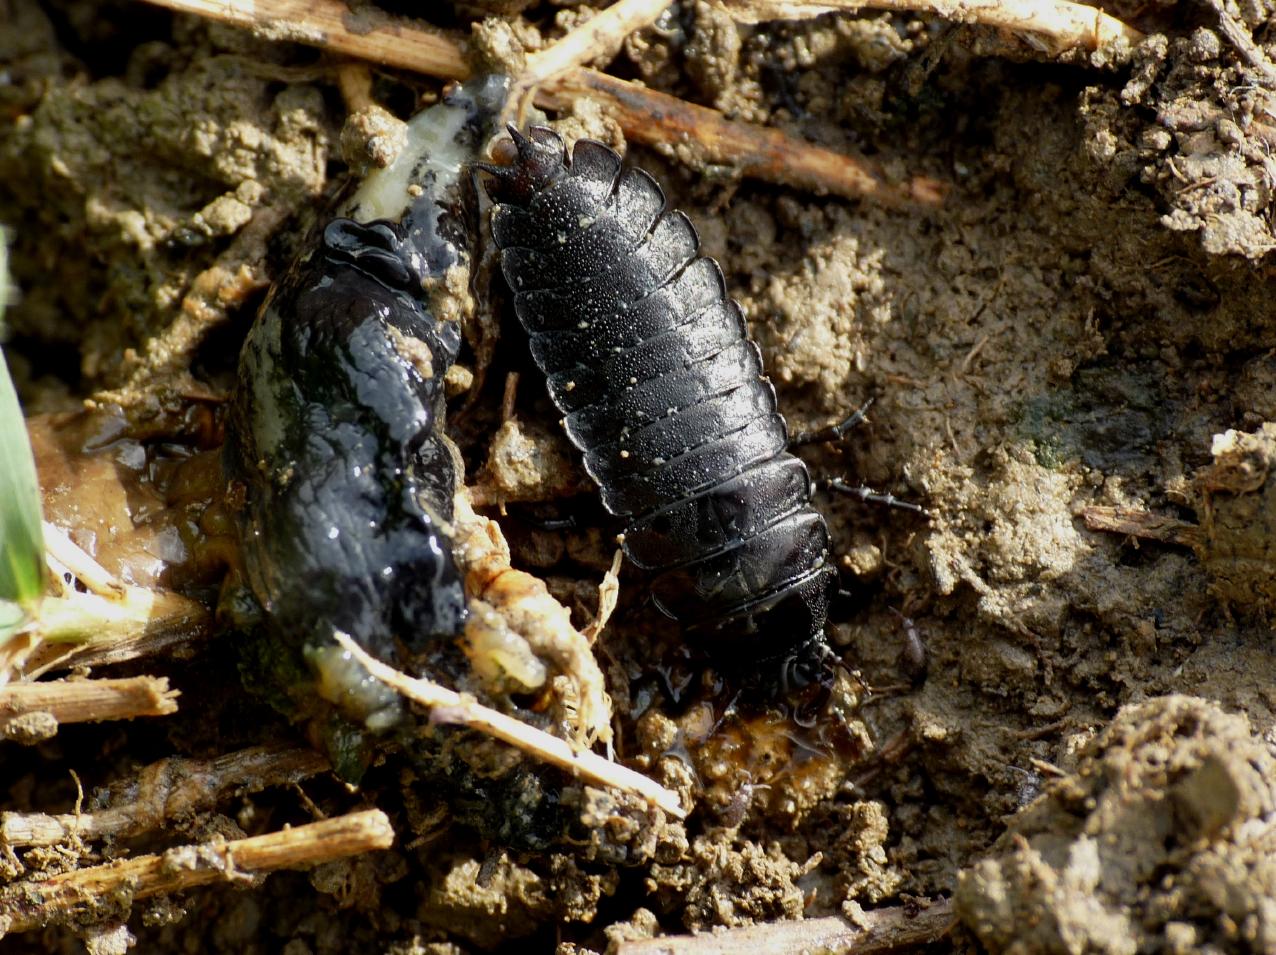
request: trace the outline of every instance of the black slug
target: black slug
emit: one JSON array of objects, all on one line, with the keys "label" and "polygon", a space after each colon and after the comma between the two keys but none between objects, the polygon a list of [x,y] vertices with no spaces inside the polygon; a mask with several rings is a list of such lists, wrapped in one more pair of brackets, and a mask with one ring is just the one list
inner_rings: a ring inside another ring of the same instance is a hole
[{"label": "black slug", "polygon": [[245,495],[239,523],[244,572],[275,636],[301,648],[319,677],[320,692],[354,716],[369,719],[387,704],[386,693],[374,691],[360,669],[342,670],[331,633],[343,630],[375,656],[392,663],[463,631],[467,604],[448,535],[457,480],[455,453],[443,434],[443,378],[462,342],[458,321],[440,318],[449,271],[468,266],[469,242],[461,199],[465,168],[478,154],[504,92],[492,81],[458,89],[409,123],[410,146],[392,165],[371,175],[273,289],[244,342],[228,425],[224,467]]}]

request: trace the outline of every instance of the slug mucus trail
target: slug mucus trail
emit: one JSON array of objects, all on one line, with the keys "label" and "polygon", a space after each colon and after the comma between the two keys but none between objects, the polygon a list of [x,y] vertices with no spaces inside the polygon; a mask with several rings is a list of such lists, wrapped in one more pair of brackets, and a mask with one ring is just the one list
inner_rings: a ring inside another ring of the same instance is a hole
[{"label": "slug mucus trail", "polygon": [[392,722],[399,710],[395,694],[343,661],[331,633],[340,629],[382,660],[402,665],[401,651],[418,654],[434,641],[459,637],[466,619],[466,598],[448,537],[459,465],[442,429],[444,376],[462,343],[459,322],[444,319],[449,272],[468,265],[470,241],[460,198],[467,170],[492,132],[491,123],[504,98],[504,84],[496,78],[457,89],[409,122],[409,145],[391,165],[370,175],[271,291],[243,345],[228,426],[224,467],[245,495],[238,524],[245,575],[275,637],[301,648],[317,678],[317,692],[372,728]]},{"label": "slug mucus trail", "polygon": [[789,435],[738,304],[729,297],[718,263],[699,254],[699,237],[685,214],[667,209],[663,190],[648,173],[624,166],[617,153],[601,143],[582,139],[568,158],[562,140],[549,128],[532,127],[525,136],[511,127],[512,146],[506,142],[493,163],[478,164],[493,204],[490,226],[517,312],[569,438],[580,451],[608,511],[626,521],[622,547],[635,566],[655,572],[651,591],[657,606],[718,657],[747,664],[780,661],[786,674],[795,664],[828,654],[823,632],[837,573],[828,561],[829,533],[824,517],[810,505],[811,481],[803,461],[786,452]]}]

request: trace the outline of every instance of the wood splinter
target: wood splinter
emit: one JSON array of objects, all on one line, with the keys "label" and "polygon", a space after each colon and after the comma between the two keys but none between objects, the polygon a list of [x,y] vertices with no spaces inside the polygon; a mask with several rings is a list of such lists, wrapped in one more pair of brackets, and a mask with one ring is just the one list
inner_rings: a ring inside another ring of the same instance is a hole
[{"label": "wood splinter", "polygon": [[1199,526],[1176,518],[1130,507],[1095,506],[1084,507],[1082,516],[1088,529],[1097,531],[1127,535],[1134,538],[1154,541],[1197,549],[1204,543],[1204,534]]},{"label": "wood splinter", "polygon": [[367,810],[263,835],[230,841],[219,840],[174,848],[160,854],[146,855],[68,872],[47,879],[15,883],[0,891],[0,939],[6,934],[35,930],[72,919],[84,922],[120,917],[120,910],[138,900],[220,882],[252,880],[272,870],[308,868],[321,863],[390,847],[395,837],[388,817],[379,810]]}]

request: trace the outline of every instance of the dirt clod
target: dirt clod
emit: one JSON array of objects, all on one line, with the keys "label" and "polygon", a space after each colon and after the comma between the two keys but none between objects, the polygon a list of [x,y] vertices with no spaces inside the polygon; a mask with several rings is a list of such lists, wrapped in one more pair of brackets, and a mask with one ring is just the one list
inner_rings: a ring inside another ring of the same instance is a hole
[{"label": "dirt clod", "polygon": [[1271,818],[1276,806],[1276,746],[1253,734],[1248,720],[1198,698],[1170,695],[1127,707],[1082,753],[1076,772],[1047,784],[1043,795],[1015,817],[989,857],[961,873],[955,898],[959,915],[985,945],[998,950],[1137,952],[1161,945],[1176,951],[1189,941],[1198,949],[1264,951],[1276,944],[1276,925],[1269,901],[1276,889]]},{"label": "dirt clod", "polygon": [[1201,547],[1202,562],[1212,576],[1212,588],[1222,598],[1242,608],[1251,607],[1267,610],[1276,605],[1276,481],[1269,479],[1276,460],[1276,424],[1266,423],[1253,435],[1229,431],[1216,437],[1212,445],[1213,463],[1196,475],[1204,537]]}]

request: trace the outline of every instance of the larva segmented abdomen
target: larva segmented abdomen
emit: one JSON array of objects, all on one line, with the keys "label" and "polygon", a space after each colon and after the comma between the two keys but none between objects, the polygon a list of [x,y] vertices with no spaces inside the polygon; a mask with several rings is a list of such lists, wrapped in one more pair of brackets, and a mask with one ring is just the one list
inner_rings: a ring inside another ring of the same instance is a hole
[{"label": "larva segmented abdomen", "polygon": [[624,169],[617,153],[595,141],[578,142],[569,163],[561,140],[549,129],[533,128],[526,138],[513,132],[517,154],[507,166],[486,166],[489,192],[496,203],[490,224],[517,312],[570,439],[580,451],[609,511],[626,519],[624,551],[636,565],[657,572],[652,593],[661,609],[693,630],[716,635],[759,656],[783,656],[821,634],[835,574],[827,562],[828,530],[823,517],[810,506],[811,482],[803,462],[786,452],[787,430],[740,309],[728,296],[721,271],[713,260],[700,256],[698,236],[686,215],[667,209],[661,187],[642,170]]}]

